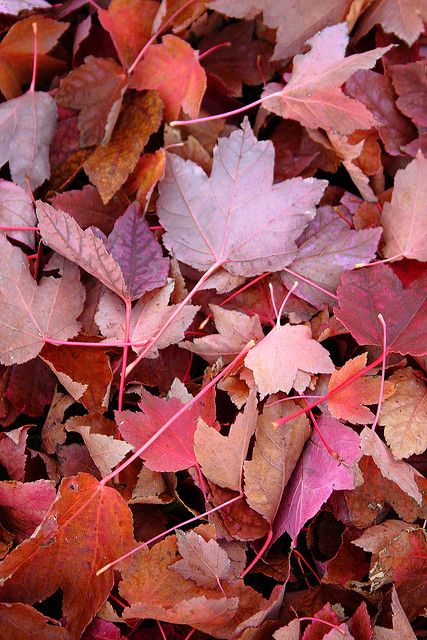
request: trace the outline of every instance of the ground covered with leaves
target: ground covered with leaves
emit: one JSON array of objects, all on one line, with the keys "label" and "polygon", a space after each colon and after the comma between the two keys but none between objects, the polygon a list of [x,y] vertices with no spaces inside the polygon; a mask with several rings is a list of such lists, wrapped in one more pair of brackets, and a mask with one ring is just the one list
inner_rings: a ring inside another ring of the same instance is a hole
[{"label": "ground covered with leaves", "polygon": [[0,572],[0,640],[211,640],[407,640],[427,637],[426,451],[427,445],[427,163],[426,0],[37,0],[0,0]]}]

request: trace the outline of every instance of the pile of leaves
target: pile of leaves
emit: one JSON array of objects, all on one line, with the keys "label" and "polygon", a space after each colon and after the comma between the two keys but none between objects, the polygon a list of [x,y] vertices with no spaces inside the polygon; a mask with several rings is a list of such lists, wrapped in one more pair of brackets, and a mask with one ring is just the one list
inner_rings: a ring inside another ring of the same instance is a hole
[{"label": "pile of leaves", "polygon": [[426,482],[427,414],[427,161],[426,0],[67,0],[0,0],[0,299],[0,636],[2,640],[238,639],[245,640],[407,640],[425,637],[427,606]]}]

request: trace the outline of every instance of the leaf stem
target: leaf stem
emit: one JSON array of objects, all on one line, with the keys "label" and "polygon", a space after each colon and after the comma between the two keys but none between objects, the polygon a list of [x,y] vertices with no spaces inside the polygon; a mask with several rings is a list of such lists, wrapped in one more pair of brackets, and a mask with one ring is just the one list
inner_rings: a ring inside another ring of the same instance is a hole
[{"label": "leaf stem", "polygon": [[68,346],[89,347],[93,348],[97,347],[102,348],[113,348],[136,347],[144,346],[148,341],[139,342],[135,342],[137,343],[131,341],[127,342],[106,342],[102,341],[98,342],[72,341],[57,340],[46,337],[43,337],[43,341],[48,344],[51,344],[55,346]]},{"label": "leaf stem", "polygon": [[125,337],[123,349],[122,361],[122,365],[120,377],[120,382],[118,400],[118,410],[121,411],[123,410],[123,402],[124,392],[126,380],[126,371],[130,337],[131,322],[132,304],[130,298],[124,299],[125,307]]},{"label": "leaf stem", "polygon": [[37,67],[38,44],[37,37],[37,23],[33,21],[32,26],[34,37],[34,45],[33,64],[32,77],[31,84],[29,90],[30,94],[34,94],[36,81]]},{"label": "leaf stem", "polygon": [[382,362],[383,358],[383,354],[379,355],[373,362],[338,385],[326,394],[322,396],[315,402],[285,417],[273,422],[273,426],[278,427],[296,418],[317,406],[337,393],[341,390],[346,387]]},{"label": "leaf stem", "polygon": [[0,225],[0,230],[5,231],[39,231],[39,227],[33,226],[26,226],[6,225]]},{"label": "leaf stem", "polygon": [[216,51],[222,48],[231,46],[231,42],[227,41],[227,42],[220,43],[214,46],[213,46],[205,51],[203,53],[199,54],[198,58],[199,62]]},{"label": "leaf stem", "polygon": [[325,439],[311,408],[310,409],[308,403],[304,398],[304,404],[305,404],[310,417],[316,431],[322,443],[327,451],[334,459],[339,460],[339,454],[335,451],[331,449],[331,448]]},{"label": "leaf stem", "polygon": [[336,630],[342,635],[344,635],[344,632],[339,626],[332,623],[328,621],[315,617],[311,617],[305,616],[307,617],[303,617],[299,618],[299,621],[308,621],[320,623],[328,626]]},{"label": "leaf stem", "polygon": [[199,520],[204,517],[206,517],[213,513],[242,499],[243,495],[241,492],[240,494],[219,505],[180,523],[158,534],[149,540],[139,545],[130,551],[99,569],[96,573],[97,577],[113,566],[122,561],[130,557],[143,548],[147,548],[149,544],[161,539],[165,536],[187,525]]},{"label": "leaf stem", "polygon": [[379,395],[378,404],[376,413],[375,418],[372,424],[372,429],[374,432],[378,423],[381,411],[383,399],[384,392],[385,378],[385,368],[387,348],[387,333],[386,324],[384,319],[381,313],[377,315],[382,326],[383,332],[383,347],[381,373],[381,379]]},{"label": "leaf stem", "polygon": [[177,411],[172,417],[157,430],[158,431],[142,445],[126,460],[118,467],[100,481],[100,485],[104,485],[120,473],[135,460],[150,446],[182,415],[197,402],[212,388],[223,378],[229,374],[233,369],[246,355],[254,345],[254,341],[250,341],[230,363],[197,394]]},{"label": "leaf stem", "polygon": [[192,120],[172,121],[170,123],[171,126],[185,126],[191,124],[195,124],[203,122],[211,121],[232,116],[237,115],[243,113],[252,108],[259,105],[263,104],[265,101],[274,97],[276,98],[281,96],[281,91],[279,92],[275,92],[267,96],[261,98],[247,105],[245,105],[237,109],[231,111],[209,116],[198,118]]},{"label": "leaf stem", "polygon": [[145,356],[156,343],[166,330],[176,318],[182,310],[191,300],[195,294],[202,286],[217,270],[221,266],[221,262],[215,262],[199,280],[193,288],[187,295],[181,303],[176,307],[174,311],[152,339],[149,340],[146,346],[133,362],[128,365],[126,371],[127,376],[134,368]]},{"label": "leaf stem", "polygon": [[268,548],[273,536],[273,531],[271,525],[268,533],[264,542],[261,548],[249,565],[245,569],[242,573],[240,577],[242,578],[256,565],[258,561],[263,555]]},{"label": "leaf stem", "polygon": [[158,30],[154,33],[143,47],[128,70],[128,75],[131,75],[148,49],[161,33],[172,24],[176,17],[178,17],[186,8],[192,4],[196,0],[187,0],[181,7],[172,14]]},{"label": "leaf stem", "polygon": [[286,267],[282,270],[288,273],[294,277],[299,279],[311,286],[315,288],[336,300],[338,300],[337,295],[331,292],[324,288],[320,285],[306,277],[301,275],[298,273],[293,271]]},{"label": "leaf stem", "polygon": [[383,264],[397,260],[406,257],[402,254],[397,254],[393,256],[385,259],[383,259],[368,263],[359,263],[355,265],[355,269],[371,267]]}]

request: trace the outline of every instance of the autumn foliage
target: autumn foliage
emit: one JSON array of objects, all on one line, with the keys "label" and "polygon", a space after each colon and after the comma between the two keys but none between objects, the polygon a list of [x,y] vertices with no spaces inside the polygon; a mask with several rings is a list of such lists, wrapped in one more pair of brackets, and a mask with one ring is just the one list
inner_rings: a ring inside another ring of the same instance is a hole
[{"label": "autumn foliage", "polygon": [[426,0],[0,0],[0,640],[211,640],[407,640],[425,637],[427,602],[427,269],[427,161]]}]

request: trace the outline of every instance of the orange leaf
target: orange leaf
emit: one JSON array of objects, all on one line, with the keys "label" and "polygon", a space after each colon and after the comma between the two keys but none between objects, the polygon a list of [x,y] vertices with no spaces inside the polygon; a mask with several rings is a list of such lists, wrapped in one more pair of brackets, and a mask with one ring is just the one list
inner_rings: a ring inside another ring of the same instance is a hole
[{"label": "orange leaf", "polygon": [[198,115],[201,103],[206,87],[206,75],[198,60],[197,53],[187,42],[173,35],[166,35],[163,39],[161,44],[153,45],[148,49],[143,59],[137,66],[130,86],[139,90],[148,89],[153,89],[158,91],[163,101],[166,119],[171,120],[178,118],[181,107],[185,113],[194,118]]},{"label": "orange leaf", "polygon": [[98,189],[104,204],[109,202],[128,177],[135,167],[140,156],[151,134],[158,130],[161,123],[161,101],[155,92],[149,92],[144,95],[138,95],[129,100],[124,111],[121,115],[109,143],[104,146],[99,146],[85,162],[84,168],[91,181]]}]

